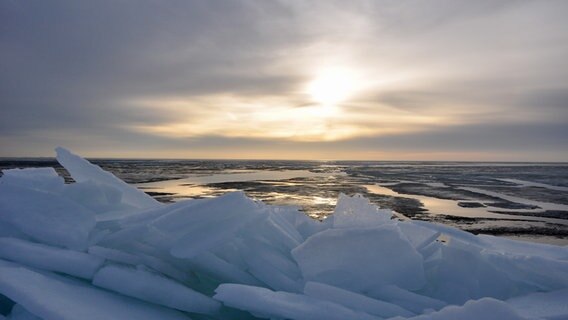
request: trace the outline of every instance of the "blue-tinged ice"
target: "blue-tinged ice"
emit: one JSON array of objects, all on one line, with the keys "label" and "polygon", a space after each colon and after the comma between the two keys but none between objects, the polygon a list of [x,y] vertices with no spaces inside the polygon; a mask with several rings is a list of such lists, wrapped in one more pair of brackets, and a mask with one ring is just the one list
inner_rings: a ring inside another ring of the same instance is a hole
[{"label": "blue-tinged ice", "polygon": [[[407,319],[418,320],[478,320],[482,319],[501,320],[527,320],[532,319],[536,320],[536,318],[527,318],[520,315],[517,311],[507,304],[501,301],[491,298],[484,298],[479,300],[471,300],[467,302],[462,306],[456,306],[454,305],[446,307],[442,310],[419,316],[408,318]],[[390,320],[405,319],[398,317]]]},{"label": "blue-tinged ice", "polygon": [[529,243],[488,236],[479,236],[447,226],[421,221],[396,221],[391,211],[378,208],[361,196],[341,195],[333,215],[322,221],[312,220],[295,207],[266,205],[239,192],[208,199],[188,200],[170,204],[161,204],[139,190],[66,150],[58,148],[58,159],[77,181],[67,185],[53,168],[4,170],[0,182],[0,319],[86,320],[93,319],[291,319],[413,319],[417,320],[520,319],[568,319],[568,247]]},{"label": "blue-tinged ice", "polygon": [[140,190],[134,187],[129,185],[109,172],[105,171],[98,166],[91,164],[86,160],[74,154],[63,148],[56,148],[58,162],[67,170],[76,182],[84,182],[89,181],[111,187],[121,191],[123,202],[138,208],[149,208],[159,206],[160,203]]},{"label": "blue-tinged ice", "polygon": [[52,271],[66,274],[80,278],[91,279],[96,271],[102,266],[105,260],[99,257],[82,252],[49,246],[44,244],[34,243],[28,241],[12,238],[0,238],[0,258],[12,261],[32,267],[48,271]]},{"label": "blue-tinged ice", "polygon": [[102,319],[109,320],[122,320],[126,319],[149,320],[153,319],[172,320],[186,320],[190,318],[174,310],[147,303],[103,290],[102,290],[83,282],[46,273],[40,273],[23,267],[11,265],[0,265],[0,292],[20,305],[33,314],[45,320],[98,320]]},{"label": "blue-tinged ice", "polygon": [[31,313],[22,306],[18,304],[16,304],[12,309],[7,319],[10,320],[42,320],[42,318],[38,317],[35,315]]},{"label": "blue-tinged ice", "polygon": [[363,320],[377,320],[381,318],[370,315],[361,311],[353,310],[338,304],[328,301],[315,298],[301,294],[291,293],[279,291],[275,292],[265,288],[249,286],[237,284],[222,284],[216,290],[215,299],[222,301],[225,305],[250,312],[254,315],[262,318],[277,319],[294,319],[317,320],[321,319],[332,320],[358,319]]},{"label": "blue-tinged ice", "polygon": [[332,219],[334,228],[367,227],[376,227],[391,222],[391,218],[393,214],[391,210],[384,209],[380,209],[376,206],[370,203],[370,201],[359,194],[350,197],[344,194],[340,194],[338,200],[336,207],[331,218]]},{"label": "blue-tinged ice", "polygon": [[555,320],[567,319],[568,311],[568,305],[567,301],[568,293],[568,289],[565,288],[560,290],[547,292],[538,292],[514,298],[505,301],[521,315],[527,318],[537,318]]},{"label": "blue-tinged ice", "polygon": [[95,213],[60,195],[32,189],[7,183],[0,183],[0,222],[12,227],[19,232],[39,242],[44,242],[51,245],[66,247],[71,249],[82,250],[88,246],[90,233],[95,226]]},{"label": "blue-tinged ice", "polygon": [[316,282],[307,282],[303,291],[307,295],[316,298],[333,302],[351,309],[361,311],[384,318],[388,318],[398,316],[410,317],[415,315],[414,313],[395,304],[380,300],[371,298],[365,295],[356,293],[336,287]]},{"label": "blue-tinged ice", "polygon": [[304,279],[329,284],[361,293],[377,287],[392,284],[406,289],[415,290],[422,288],[425,284],[425,277],[422,257],[402,234],[396,225],[382,225],[375,228],[364,228],[330,229],[314,235],[292,251],[292,255],[300,267]]},{"label": "blue-tinged ice", "polygon": [[152,303],[183,311],[214,315],[218,313],[221,306],[219,302],[207,296],[159,274],[145,270],[141,268],[134,268],[117,265],[107,265],[98,271],[95,275],[93,281],[94,285],[102,288]]}]

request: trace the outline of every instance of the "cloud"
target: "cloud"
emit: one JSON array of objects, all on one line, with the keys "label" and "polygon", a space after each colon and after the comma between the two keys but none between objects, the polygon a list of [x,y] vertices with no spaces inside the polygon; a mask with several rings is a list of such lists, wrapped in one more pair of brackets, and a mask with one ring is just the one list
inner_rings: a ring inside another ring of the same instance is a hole
[{"label": "cloud", "polygon": [[[39,155],[64,142],[82,147],[91,154],[119,155],[126,145],[131,154],[152,155],[184,154],[184,148],[193,148],[203,156],[215,151],[211,147],[228,140],[236,148],[270,147],[271,152],[307,153],[309,146],[319,146],[328,155],[348,149],[365,147],[379,156],[383,146],[392,150],[423,150],[422,146],[441,151],[495,151],[495,140],[520,150],[527,145],[526,157],[538,157],[538,150],[531,151],[531,141],[545,136],[547,149],[561,149],[564,145],[552,135],[566,133],[557,128],[568,125],[568,69],[561,67],[568,52],[567,22],[563,15],[568,6],[564,1],[531,2],[523,1],[309,1],[257,1],[227,2],[193,1],[99,1],[93,2],[55,1],[48,4],[37,0],[0,3],[0,109],[1,155]],[[330,67],[348,68],[360,75],[359,88],[348,100],[330,108],[320,108],[306,92],[306,85]]]}]

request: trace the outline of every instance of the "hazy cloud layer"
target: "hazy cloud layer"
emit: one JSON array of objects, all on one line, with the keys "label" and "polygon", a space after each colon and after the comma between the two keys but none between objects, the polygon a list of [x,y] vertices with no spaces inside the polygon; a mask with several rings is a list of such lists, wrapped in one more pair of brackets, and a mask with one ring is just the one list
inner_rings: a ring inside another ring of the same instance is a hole
[{"label": "hazy cloud layer", "polygon": [[[144,1],[37,1],[5,1],[0,4],[0,156],[49,155],[55,145],[65,145],[89,156],[289,158],[394,159],[472,159],[568,161],[568,68],[564,67],[568,51],[567,1]],[[339,83],[346,97],[328,96],[338,85],[330,82],[334,72],[349,81]],[[309,88],[314,83],[323,84],[324,94]]]}]

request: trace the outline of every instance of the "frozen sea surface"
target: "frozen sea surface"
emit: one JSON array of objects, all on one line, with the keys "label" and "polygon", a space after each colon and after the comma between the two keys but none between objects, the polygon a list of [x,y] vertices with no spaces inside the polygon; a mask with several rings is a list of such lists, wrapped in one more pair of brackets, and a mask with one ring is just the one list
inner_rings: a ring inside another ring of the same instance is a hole
[{"label": "frozen sea surface", "polygon": [[[218,196],[228,192],[243,191],[249,196],[274,205],[294,205],[313,218],[322,219],[332,213],[339,194],[363,194],[375,204],[394,210],[400,219],[415,219],[440,222],[476,233],[492,234],[531,241],[561,244],[568,244],[568,164],[564,163],[412,162],[342,162],[207,160],[112,160],[98,159],[93,162],[163,202],[173,202],[191,198],[196,199]],[[0,169],[54,166],[70,182],[70,176],[53,159],[0,159]]]}]

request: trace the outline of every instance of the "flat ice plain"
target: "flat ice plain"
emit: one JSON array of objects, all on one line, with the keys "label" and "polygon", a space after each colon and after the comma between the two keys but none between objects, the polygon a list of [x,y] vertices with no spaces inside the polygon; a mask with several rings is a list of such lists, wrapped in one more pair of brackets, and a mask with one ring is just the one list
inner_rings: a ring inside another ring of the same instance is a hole
[{"label": "flat ice plain", "polygon": [[448,226],[420,221],[397,221],[390,210],[379,209],[362,196],[340,196],[334,213],[322,222],[311,219],[294,207],[268,205],[248,198],[241,192],[229,193],[220,197],[163,204],[98,167],[62,148],[57,148],[57,158],[76,182],[68,184],[51,168],[4,170],[0,182],[0,318],[61,320],[94,319],[521,319],[568,319],[568,247],[522,242],[489,236],[477,236]]}]

